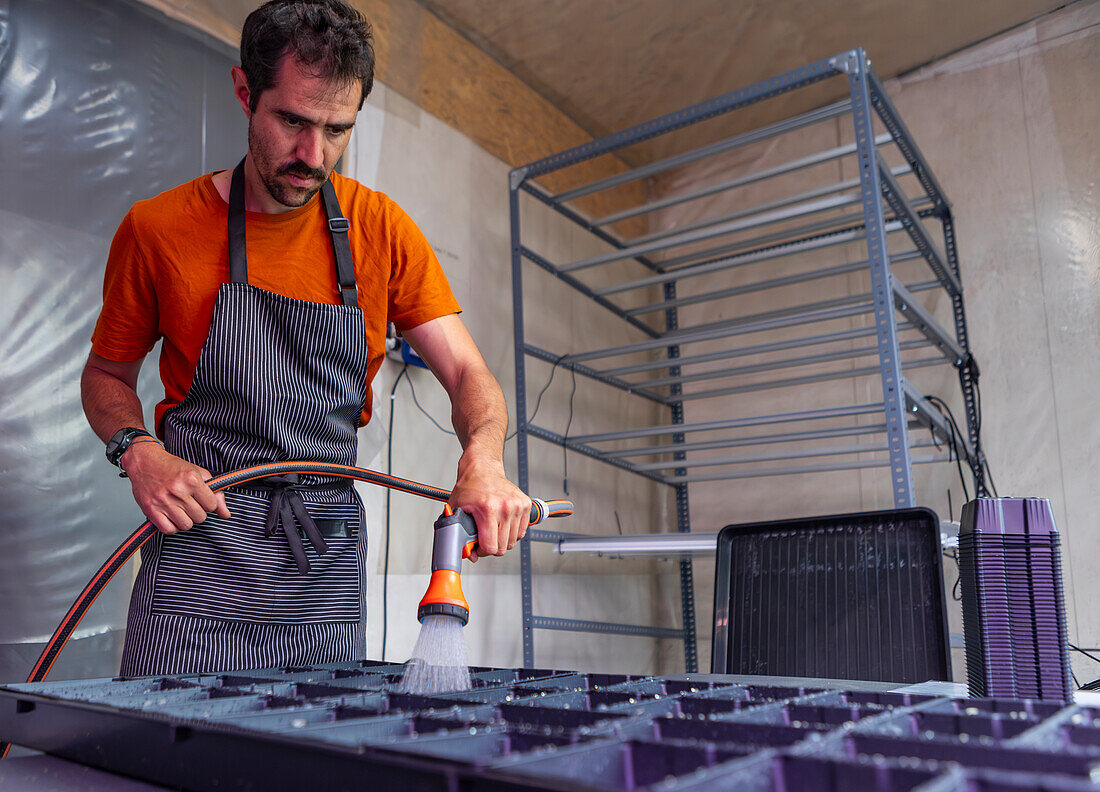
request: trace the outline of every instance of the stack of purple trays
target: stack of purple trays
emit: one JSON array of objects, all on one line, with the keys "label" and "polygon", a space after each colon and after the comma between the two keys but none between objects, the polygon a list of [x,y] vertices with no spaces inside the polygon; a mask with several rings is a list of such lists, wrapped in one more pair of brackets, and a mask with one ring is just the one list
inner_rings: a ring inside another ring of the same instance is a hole
[{"label": "stack of purple trays", "polygon": [[969,690],[971,697],[1002,697],[1072,701],[1071,677],[1068,655],[1059,541],[1049,500],[1036,498],[979,498],[964,506],[959,537],[959,562]]}]

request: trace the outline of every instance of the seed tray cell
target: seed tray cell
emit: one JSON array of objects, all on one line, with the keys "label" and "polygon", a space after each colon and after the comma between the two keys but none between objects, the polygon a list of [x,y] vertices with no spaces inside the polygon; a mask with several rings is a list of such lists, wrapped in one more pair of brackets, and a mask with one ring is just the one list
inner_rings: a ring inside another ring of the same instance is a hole
[{"label": "seed tray cell", "polygon": [[995,713],[1015,714],[1019,716],[1032,716],[1039,719],[1043,719],[1051,717],[1064,709],[1064,705],[1058,703],[1035,700],[1022,700],[987,698],[976,698],[972,699],[953,699],[950,703],[953,711],[964,714]]},{"label": "seed tray cell", "polygon": [[[1039,772],[1071,784],[1084,781],[1100,758],[1100,712],[1039,702],[998,699],[963,700],[890,692],[883,683],[705,675],[646,677],[539,669],[472,668],[473,689],[426,696],[400,692],[401,666],[365,661],[305,668],[248,670],[231,673],[0,686],[0,738],[151,782],[200,792],[257,789],[357,790],[368,777],[373,787],[436,790],[593,790],[648,789],[654,792],[714,792],[738,789],[783,792],[810,789],[908,790],[929,783],[938,792],[959,788],[996,792],[995,780],[959,768],[1010,770],[1013,785],[1006,792],[1044,788]],[[1033,739],[1039,731],[1052,739]]]},{"label": "seed tray cell", "polygon": [[808,756],[779,755],[774,760],[776,787],[786,792],[848,792],[855,789],[864,792],[905,792],[930,781],[939,774],[936,769],[927,764],[914,766],[893,760],[880,762],[858,761]]},{"label": "seed tray cell", "polygon": [[570,737],[533,732],[516,731],[489,727],[471,727],[464,730],[424,735],[412,740],[378,744],[380,749],[404,754],[442,759],[450,762],[479,767],[485,766],[514,755],[529,753],[537,750],[570,745],[572,741]]},{"label": "seed tray cell", "polygon": [[878,706],[833,706],[806,704],[792,704],[784,706],[784,712],[788,723],[792,725],[805,724],[817,726],[838,726],[859,721],[863,718],[886,711],[884,707]]},{"label": "seed tray cell", "polygon": [[878,706],[884,709],[900,707],[907,707],[933,700],[934,696],[918,694],[868,691],[844,691],[842,695],[843,700],[850,704],[865,706],[871,705]]},{"label": "seed tray cell", "polygon": [[1040,722],[1037,718],[1022,718],[999,714],[977,714],[971,715],[928,712],[921,712],[913,714],[914,728],[918,734],[933,733],[952,736],[985,737],[997,739],[1008,739],[1018,735]]},{"label": "seed tray cell", "polygon": [[981,738],[965,740],[933,736],[921,739],[903,738],[884,735],[853,733],[847,739],[849,754],[890,757],[942,762],[956,762],[965,766],[1044,774],[1058,774],[1089,778],[1096,759],[1079,753],[1044,751],[1025,748],[1006,741],[999,742]]}]

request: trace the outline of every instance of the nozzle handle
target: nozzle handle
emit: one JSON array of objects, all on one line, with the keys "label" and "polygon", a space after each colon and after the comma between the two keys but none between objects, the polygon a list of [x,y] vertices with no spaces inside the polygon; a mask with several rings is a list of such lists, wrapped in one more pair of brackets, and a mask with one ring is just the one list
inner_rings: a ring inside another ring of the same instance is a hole
[{"label": "nozzle handle", "polygon": [[574,514],[574,502],[563,499],[555,499],[546,501],[532,497],[530,525],[535,525],[549,518],[565,517]]},{"label": "nozzle handle", "polygon": [[[433,569],[444,568],[454,568],[453,563],[449,563],[445,560],[450,558],[448,547],[453,547],[452,542],[457,541],[461,546],[460,555],[462,559],[468,559],[476,547],[478,531],[473,517],[460,508],[455,509],[445,504],[443,513],[436,524],[436,529],[447,528],[453,539],[435,543],[440,550],[440,557],[436,559],[433,551]],[[571,516],[575,508],[572,501],[561,499],[545,500],[532,498],[530,525],[535,525],[546,519]],[[456,526],[459,532],[455,534]]]}]

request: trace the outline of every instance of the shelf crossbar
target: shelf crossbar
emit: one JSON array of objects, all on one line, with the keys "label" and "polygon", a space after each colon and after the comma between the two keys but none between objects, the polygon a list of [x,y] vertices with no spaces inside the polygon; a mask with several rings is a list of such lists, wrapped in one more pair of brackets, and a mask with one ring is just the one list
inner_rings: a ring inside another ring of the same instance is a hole
[{"label": "shelf crossbar", "polygon": [[679,167],[735,149],[756,143],[844,115],[850,108],[850,100],[842,100],[772,124],[714,143],[641,166],[553,195],[553,201],[560,203],[568,202],[591,194],[609,189]]},{"label": "shelf crossbar", "polygon": [[[666,483],[671,484],[712,481],[719,481],[789,475],[802,475],[815,473],[886,467],[891,467],[890,459],[882,460],[856,460],[844,462],[757,469],[721,474],[691,474],[666,477]],[[951,461],[952,457],[941,455],[928,457],[910,457],[911,464],[925,464]]]},{"label": "shelf crossbar", "polygon": [[[792,275],[770,279],[663,302],[626,309],[624,313],[634,316],[658,311],[670,307],[680,307],[708,302],[811,281],[866,270],[869,263],[865,260],[808,271]],[[898,263],[922,257],[918,251],[906,251],[890,257],[893,262]]]},{"label": "shelf crossbar", "polygon": [[[739,224],[730,223],[725,233],[759,227],[801,217],[820,212],[857,205],[861,202],[858,193],[844,193],[860,186],[858,179],[849,179],[729,212],[725,214],[703,218],[688,224],[648,233],[629,239],[626,244],[633,245],[655,241],[677,236],[684,233],[733,221],[743,221]],[[892,169],[895,175],[903,175],[911,170],[907,164]]]},{"label": "shelf crossbar", "polygon": [[[853,445],[791,450],[779,452],[756,454],[741,456],[711,457],[674,461],[666,461],[637,465],[637,470],[666,470],[678,467],[688,468],[709,467],[809,458],[889,451],[889,445],[879,444],[877,445]],[[938,447],[939,441],[922,440],[909,443],[911,448]]]},{"label": "shelf crossbar", "polygon": [[654,392],[644,383],[634,383],[611,376],[592,368],[565,359],[565,356],[558,356],[548,351],[531,344],[524,344],[524,350],[527,355],[551,364],[555,367],[559,366],[621,390],[634,394],[663,405],[668,405],[671,400]]},{"label": "shelf crossbar", "polygon": [[[958,367],[964,363],[965,353],[954,337],[950,334],[933,318],[931,314],[897,278],[893,276],[891,285],[896,309],[907,318],[913,327],[920,331],[930,344],[938,348],[953,366]],[[904,348],[903,344],[898,348]]]},{"label": "shelf crossbar", "polygon": [[[651,340],[567,355],[562,361],[578,362],[660,349],[671,343],[682,344],[714,340],[740,334],[745,334],[810,323],[822,322],[859,315],[871,309],[871,297],[866,294],[857,294],[720,321],[691,326]],[[938,282],[932,281],[910,285],[909,290],[915,292],[938,287]]]},{"label": "shelf crossbar", "polygon": [[690,107],[679,110],[606,136],[554,154],[528,164],[519,169],[523,178],[532,178],[609,153],[784,93],[801,88],[842,73],[840,64],[844,56],[838,55],[821,60]]},{"label": "shelf crossbar", "polygon": [[877,75],[873,70],[868,69],[867,74],[870,103],[893,139],[897,147],[911,167],[933,205],[938,216],[949,209],[950,204],[945,193],[916,143],[912,135],[903,121]]},{"label": "shelf crossbar", "polygon": [[579,442],[574,438],[564,436],[533,424],[528,424],[527,429],[529,435],[566,448],[582,455],[599,460],[618,468],[650,479],[659,483],[666,483],[664,477],[647,471],[638,471],[632,463],[609,458],[598,449],[592,447],[583,442]]},{"label": "shelf crossbar", "polygon": [[916,247],[922,254],[939,280],[952,296],[961,294],[962,286],[957,276],[947,265],[941,253],[935,245],[919,217],[913,210],[911,204],[877,151],[876,159],[883,195],[891,209],[900,221]]},{"label": "shelf crossbar", "polygon": [[[800,227],[791,231],[799,234],[827,229],[823,232],[792,240],[787,232],[747,240],[732,245],[699,252],[703,260],[650,276],[596,289],[594,293],[604,296],[635,290],[691,277],[696,277],[750,264],[817,250],[861,240],[866,236],[862,224],[840,228],[836,227],[860,219],[861,215],[848,215]],[[903,227],[899,221],[893,221],[886,230],[890,232],[900,231]],[[716,254],[717,258],[707,258],[712,254]]]},{"label": "shelf crossbar", "polygon": [[661,333],[635,317],[628,314],[619,306],[605,297],[598,294],[583,283],[572,276],[562,272],[550,262],[529,248],[521,245],[518,252],[520,256],[530,261],[613,314],[651,337],[658,337]]},{"label": "shelf crossbar", "polygon": [[718,420],[655,426],[574,436],[571,440],[583,444],[670,435],[681,432],[686,433],[738,428],[863,415],[881,413],[883,405],[879,403],[846,406]]},{"label": "shelf crossbar", "polygon": [[[875,336],[875,327],[864,327],[785,340],[681,357],[677,362],[682,366],[716,361],[726,359],[829,344],[843,341],[858,340]],[[626,374],[668,368],[670,364],[665,359],[600,370],[605,374],[616,377]],[[911,329],[910,324],[899,325],[899,330]]]},{"label": "shelf crossbar", "polygon": [[[797,442],[874,434],[885,431],[885,424],[868,424],[838,427],[827,429],[754,436],[688,443],[638,447],[603,452],[610,457],[621,458],[635,456],[652,456],[676,452],[691,452],[757,445],[767,445],[786,442]],[[921,426],[915,421],[912,426]]]},{"label": "shelf crossbar", "polygon": [[537,629],[594,633],[646,637],[680,639],[684,637],[683,630],[675,628],[666,628],[641,625],[550,617],[535,615],[533,620],[532,626]]},{"label": "shelf crossbar", "polygon": [[[627,391],[643,386],[646,390],[676,383],[683,384],[765,372],[858,358],[867,357],[878,354],[878,346],[870,346],[771,361],[733,368],[716,369],[679,376],[669,376],[634,382],[625,382]],[[931,342],[922,338],[899,343],[899,349],[903,351],[927,346]]]},{"label": "shelf crossbar", "polygon": [[[597,218],[592,221],[593,225],[601,226],[611,224],[643,214],[728,191],[799,170],[852,155],[856,149],[855,144],[846,144],[735,178],[671,196]],[[890,133],[884,133],[876,137],[876,145],[883,145],[893,141]]]},{"label": "shelf crossbar", "polygon": [[[924,398],[923,394],[906,379],[902,379],[902,387],[908,408],[913,413],[912,417],[930,430],[946,443],[952,444],[952,430],[946,418]],[[977,461],[973,447],[967,438],[954,433],[954,440],[961,442],[963,451],[968,462],[973,463]]]},{"label": "shelf crossbar", "polygon": [[[625,246],[620,237],[596,225],[583,212],[553,201],[552,196],[545,190],[535,183],[530,181],[525,181],[517,188],[530,195],[564,217],[593,234],[597,238],[613,247],[620,249]],[[637,256],[633,259],[651,270],[658,270],[659,266],[644,256]]]},{"label": "shelf crossbar", "polygon": [[[879,365],[836,370],[818,374],[725,387],[702,391],[684,393],[678,396],[678,400],[687,401],[700,400],[751,392],[812,384],[831,381],[869,376],[880,373],[881,369]],[[934,357],[902,362],[902,369],[914,369],[946,364],[944,358],[938,355]]]}]

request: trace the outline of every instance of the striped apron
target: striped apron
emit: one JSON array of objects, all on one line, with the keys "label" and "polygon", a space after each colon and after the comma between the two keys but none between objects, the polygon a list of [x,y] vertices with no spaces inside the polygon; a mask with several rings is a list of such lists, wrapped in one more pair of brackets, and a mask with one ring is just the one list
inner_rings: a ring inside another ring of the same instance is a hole
[{"label": "striped apron", "polygon": [[[142,563],[131,599],[121,672],[129,676],[277,667],[348,661],[365,653],[365,518],[362,505],[351,485],[326,477],[304,476],[299,480],[283,477],[226,491],[231,520],[212,515],[188,531],[167,536],[158,532],[142,549]],[[229,205],[230,282],[220,285],[210,328],[187,397],[164,415],[164,439],[167,450],[216,474],[267,462],[301,460],[352,465],[356,462],[356,433],[365,400],[368,354],[363,314],[358,305],[347,230],[331,181],[321,191],[334,248],[342,305],[333,305],[290,299],[247,284],[243,163],[234,170]]]}]

